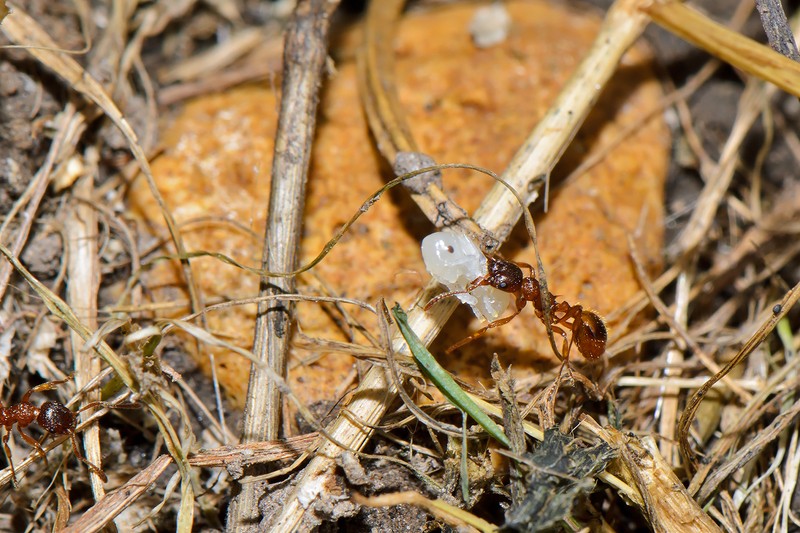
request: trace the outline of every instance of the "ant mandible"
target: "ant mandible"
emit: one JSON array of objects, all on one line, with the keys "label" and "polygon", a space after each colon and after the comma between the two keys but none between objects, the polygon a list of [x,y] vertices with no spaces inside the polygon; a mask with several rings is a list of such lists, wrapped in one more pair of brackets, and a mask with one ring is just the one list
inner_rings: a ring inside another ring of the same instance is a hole
[{"label": "ant mandible", "polygon": [[2,439],[3,447],[10,467],[13,484],[18,484],[8,442],[12,428],[16,424],[19,435],[47,462],[47,457],[39,442],[31,436],[21,430],[35,422],[50,434],[58,436],[69,435],[75,456],[106,483],[107,478],[102,469],[96,466],[86,459],[80,451],[76,435],[77,419],[77,413],[94,407],[105,406],[104,402],[93,402],[86,405],[76,412],[72,411],[59,401],[46,401],[38,407],[30,401],[31,394],[54,389],[58,386],[71,380],[71,376],[65,379],[52,381],[41,384],[32,388],[24,394],[20,402],[6,407],[0,405],[0,425],[5,426],[5,433]]},{"label": "ant mandible", "polygon": [[[532,266],[526,263],[517,263],[492,257],[488,257],[488,273],[472,281],[462,290],[443,293],[430,300],[425,307],[426,311],[438,301],[454,295],[468,293],[481,286],[490,286],[516,296],[516,311],[511,315],[494,321],[446,350],[449,353],[476,339],[490,329],[506,324],[519,314],[528,302],[532,302],[537,317],[546,325],[548,315],[552,331],[563,336],[564,363],[568,362],[572,343],[585,358],[592,360],[600,358],[605,351],[607,339],[607,330],[603,319],[595,313],[585,309],[580,305],[570,305],[567,301],[557,302],[555,296],[548,291],[549,313],[545,314],[543,308],[539,281],[534,277]],[[527,268],[530,272],[530,276],[525,277],[522,268]],[[569,330],[571,334],[569,341],[565,330]]]}]

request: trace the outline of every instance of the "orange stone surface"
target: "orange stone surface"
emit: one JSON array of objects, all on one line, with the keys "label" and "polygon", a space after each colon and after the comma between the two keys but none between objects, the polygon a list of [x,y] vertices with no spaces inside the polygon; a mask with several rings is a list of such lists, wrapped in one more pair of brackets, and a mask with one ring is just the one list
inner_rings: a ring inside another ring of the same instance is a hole
[{"label": "orange stone surface", "polygon": [[[513,23],[506,41],[482,50],[473,46],[468,29],[477,5],[470,3],[405,16],[395,43],[399,94],[419,148],[439,162],[472,163],[501,172],[588,49],[599,27],[597,16],[538,1],[506,3]],[[637,246],[653,274],[660,268],[663,233],[663,189],[671,140],[658,112],[607,153],[600,162],[562,187],[551,188],[548,214],[536,217],[540,246],[551,292],[572,303],[581,303],[605,315],[621,305],[639,289],[628,255],[627,235],[641,230]],[[278,106],[273,84],[240,88],[190,101],[163,135],[164,153],[152,163],[158,185],[181,228],[188,249],[222,253],[259,268]],[[324,88],[308,185],[301,253],[302,264],[316,256],[335,232],[389,176],[373,145],[359,102],[354,63],[340,60]],[[379,297],[408,306],[429,278],[421,260],[419,241],[434,229],[400,187],[387,194],[365,214],[320,265],[298,279],[298,290],[305,294],[324,294],[323,284],[335,294],[375,304]],[[566,174],[656,107],[662,95],[643,48],[631,51],[554,173],[554,180]],[[330,304],[298,303],[294,340],[304,346],[292,348],[290,385],[303,402],[332,399],[354,385],[355,361],[350,355],[309,348],[305,338],[347,340],[339,314]],[[511,322],[441,361],[458,376],[488,382],[490,357],[494,351],[521,376],[558,363],[531,308]],[[200,289],[206,302],[256,297],[258,277],[210,257],[191,260]],[[241,347],[251,348],[256,306],[246,305],[210,313],[209,330]],[[244,403],[250,366],[246,358],[214,348],[220,382],[237,405]],[[445,172],[445,187],[463,207],[472,212],[493,182],[474,172],[451,170]],[[159,263],[143,279],[155,301],[187,301],[177,263]],[[162,219],[141,178],[131,187],[130,204],[156,236],[165,236]],[[462,305],[432,349],[436,354],[480,326],[466,307]],[[501,251],[505,257],[534,264],[535,258],[524,228],[518,228]],[[366,312],[348,306],[346,310],[378,338],[377,318]],[[208,346],[196,358],[206,370]],[[366,345],[364,336],[355,331],[351,339]]]}]

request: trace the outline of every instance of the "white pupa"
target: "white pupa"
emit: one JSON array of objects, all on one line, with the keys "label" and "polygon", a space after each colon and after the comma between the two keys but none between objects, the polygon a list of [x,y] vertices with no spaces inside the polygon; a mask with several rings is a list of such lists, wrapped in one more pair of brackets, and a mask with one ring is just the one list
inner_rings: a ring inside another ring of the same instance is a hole
[{"label": "white pupa", "polygon": [[[447,287],[449,291],[463,290],[472,281],[488,273],[487,261],[479,246],[470,238],[465,235],[448,232],[436,232],[425,237],[422,242],[421,249],[426,268],[435,280]],[[500,317],[514,300],[513,295],[488,286],[481,286],[466,294],[455,295],[461,302],[469,304],[476,316],[486,321],[493,321]]]}]

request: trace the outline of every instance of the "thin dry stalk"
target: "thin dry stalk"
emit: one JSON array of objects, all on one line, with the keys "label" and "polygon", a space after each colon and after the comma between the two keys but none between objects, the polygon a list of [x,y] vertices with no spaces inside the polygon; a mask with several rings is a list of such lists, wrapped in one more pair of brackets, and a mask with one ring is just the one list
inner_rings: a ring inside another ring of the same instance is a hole
[{"label": "thin dry stalk", "polygon": [[68,527],[64,529],[62,533],[92,533],[103,530],[113,519],[150,489],[160,476],[172,462],[172,458],[168,455],[161,455],[146,468],[134,476],[123,486],[107,495],[97,504],[85,512],[74,522]]},{"label": "thin dry stalk", "polygon": [[[317,94],[327,54],[327,45],[330,17],[339,2],[322,0],[311,0],[299,3],[286,33],[284,49],[284,71],[280,114],[276,136],[262,267],[269,272],[287,272],[295,269],[305,201],[305,191],[319,98]],[[254,365],[251,369],[243,426],[242,441],[249,442],[276,439],[280,433],[282,407],[280,386],[270,378],[270,374]],[[258,360],[267,362],[274,374],[285,376],[292,321],[292,308],[279,301],[264,301],[259,303],[253,351]],[[233,531],[245,530],[257,518],[260,495],[253,484],[244,484],[240,495],[232,502],[227,525]],[[294,292],[295,278],[262,278],[260,294],[264,296]]]},{"label": "thin dry stalk", "polygon": [[795,61],[800,61],[800,53],[795,42],[793,33],[788,21],[782,5],[779,0],[756,0],[756,4],[757,10],[761,18],[770,46],[777,52]]},{"label": "thin dry stalk", "polygon": [[[286,35],[284,61],[283,95],[276,138],[269,207],[262,265],[267,272],[294,271],[305,200],[305,188],[316,116],[317,92],[326,56],[326,43],[331,11],[337,6],[332,2],[315,1],[299,5]],[[265,301],[259,304],[254,351],[260,359],[267,360],[276,373],[282,376],[285,372],[285,358],[288,347],[288,331],[291,327],[290,310],[279,301]],[[243,432],[244,440],[270,440],[277,437],[280,427],[280,402],[278,390],[262,373],[252,372]],[[295,292],[293,278],[268,278],[262,280],[262,296]]]},{"label": "thin dry stalk", "polygon": [[[70,305],[84,321],[89,329],[96,330],[98,326],[97,315],[97,298],[100,280],[97,245],[98,219],[96,210],[90,205],[80,202],[75,202],[70,211],[66,222],[68,274],[69,278],[67,300]],[[70,337],[76,377],[76,383],[78,390],[100,372],[100,360],[93,356],[93,352],[83,349],[84,342],[75,331],[70,331]],[[93,464],[102,469],[102,454],[99,441],[100,429],[98,424],[93,424],[84,432],[83,436],[86,458]],[[87,174],[78,179],[73,188],[76,194],[87,197],[93,197],[93,184],[96,167],[92,166]],[[97,473],[91,472],[92,489],[96,500],[101,499],[105,494],[102,481]],[[83,401],[84,405],[101,399],[99,389],[87,392]],[[81,420],[87,420],[93,412],[88,410],[80,413]]]},{"label": "thin dry stalk", "polygon": [[790,94],[800,97],[800,64],[779,54],[768,47],[760,44],[714,21],[697,11],[675,0],[661,0],[647,3],[641,6],[652,19],[656,23],[678,36],[705,50],[733,66],[757,77],[770,82]]},{"label": "thin dry stalk", "polygon": [[[98,212],[91,203],[75,201],[70,208],[66,229],[69,284],[67,298],[69,304],[86,322],[87,327],[93,330],[98,329],[97,302],[101,275],[98,252],[98,241],[99,227]],[[101,65],[112,64],[116,65],[123,50],[123,40],[118,37],[127,34],[129,17],[121,4],[113,4],[111,12],[110,23],[99,39],[96,47],[92,50],[90,39],[87,35],[87,48],[91,50],[88,70],[95,72]],[[76,387],[80,390],[101,372],[101,361],[95,357],[90,347],[86,347],[78,334],[71,330],[70,336],[74,367],[76,371]],[[72,193],[78,197],[95,198],[94,182],[98,175],[99,149],[90,146],[83,155],[86,163],[85,174],[72,186]],[[83,437],[86,458],[93,464],[102,469],[102,451],[100,445],[100,425],[96,423],[84,430]],[[90,472],[90,480],[95,500],[100,500],[106,494],[100,475]],[[84,395],[82,406],[101,400],[101,390],[95,389]],[[97,409],[82,411],[79,416],[81,421],[87,421]],[[91,16],[87,9],[82,15],[87,19]],[[113,79],[128,79],[126,73]]]},{"label": "thin dry stalk", "polygon": [[[697,389],[709,379],[705,376],[689,378],[674,377],[666,374],[662,377],[624,376],[614,381],[615,386],[620,387],[642,388],[647,387],[659,387],[665,390],[672,389],[676,390],[681,389]],[[741,389],[752,391],[758,391],[764,389],[764,381],[760,379],[747,379],[743,378],[734,380]],[[713,389],[728,390],[721,381],[714,385]],[[780,386],[776,391],[782,390]]]},{"label": "thin dry stalk", "polygon": [[228,88],[245,83],[265,79],[275,74],[281,69],[282,45],[280,39],[270,39],[261,42],[259,47],[243,61],[234,65],[227,69],[215,72],[211,75],[192,81],[171,85],[159,91],[157,98],[160,106],[168,106],[199,95],[222,91]]},{"label": "thin dry stalk", "polygon": [[458,507],[441,500],[431,500],[416,492],[405,492],[368,497],[353,493],[353,499],[357,504],[373,507],[384,507],[398,505],[416,505],[425,509],[440,520],[458,530],[475,530],[485,533],[497,531],[494,525]]},{"label": "thin dry stalk", "polygon": [[689,400],[680,420],[678,433],[682,454],[689,465],[694,465],[696,456],[689,443],[689,431],[696,412],[704,397],[715,383],[729,373],[731,369],[741,362],[757,348],[775,328],[779,320],[783,318],[800,298],[800,282],[786,293],[782,301],[776,308],[778,312],[769,311],[769,316],[763,322],[761,326],[732,359],[716,374],[703,385]]},{"label": "thin dry stalk", "polygon": [[594,431],[619,452],[619,458],[611,463],[609,470],[638,491],[643,501],[643,510],[653,531],[661,532],[692,531],[705,532],[718,532],[722,531],[692,498],[659,452],[651,437],[641,439],[626,435],[610,427],[601,428],[587,417],[583,417],[583,423],[593,427]]},{"label": "thin dry stalk", "polygon": [[358,60],[360,89],[364,108],[379,151],[388,162],[392,163],[396,160],[398,152],[419,152],[418,148],[405,117],[397,92],[394,73],[394,51],[393,46],[396,26],[404,6],[405,0],[390,0],[382,2],[371,2],[364,25],[364,44],[359,51]]},{"label": "thin dry stalk", "polygon": [[200,451],[192,455],[189,460],[193,466],[204,467],[223,467],[231,469],[235,469],[252,465],[292,460],[313,449],[320,436],[314,432],[290,437],[276,441],[257,442],[232,446],[225,446],[220,448]]},{"label": "thin dry stalk", "polygon": [[[357,57],[359,87],[363,107],[378,150],[395,171],[396,175],[434,165],[433,159],[421,153],[407,123],[397,92],[394,68],[394,38],[405,0],[390,0],[370,3],[364,26],[364,41]],[[467,213],[448,196],[443,189],[440,172],[424,174],[413,180],[404,183],[412,199],[436,228],[450,227],[456,228],[482,243],[486,251],[493,251],[497,246],[497,242],[469,217]]]},{"label": "thin dry stalk", "polygon": [[[233,471],[240,470],[244,466],[291,460],[296,458],[313,446],[318,438],[317,434],[312,433],[289,438],[280,441],[252,443],[247,445],[227,446],[218,449],[204,450],[192,455],[189,460],[190,464],[195,467],[223,467]],[[63,532],[65,533],[87,533],[99,531],[140,497],[145,494],[173,462],[172,457],[166,454],[158,457],[138,474],[130,479],[122,486],[107,495],[102,500],[86,511]]]},{"label": "thin dry stalk", "polygon": [[246,28],[237,32],[228,39],[221,43],[184,61],[180,64],[170,68],[158,79],[163,83],[169,83],[181,80],[187,81],[205,78],[211,75],[215,75],[226,66],[255,49],[265,38],[264,32],[257,28]]},{"label": "thin dry stalk", "polygon": [[[661,396],[659,400],[661,404],[659,423],[659,433],[663,438],[660,442],[660,449],[662,456],[666,458],[667,462],[672,465],[679,464],[680,459],[675,442],[675,430],[678,417],[679,394],[680,388],[671,386],[664,386],[661,391]],[[683,272],[678,275],[675,300],[675,310],[672,315],[672,320],[681,328],[686,328],[688,317],[688,307],[689,301],[688,294],[690,285],[688,273]],[[665,365],[664,376],[669,379],[680,376],[680,369],[670,368],[682,363],[684,359],[682,350],[678,343],[673,342],[668,348],[664,359]],[[641,271],[641,275],[646,273],[637,266],[637,271]]]}]

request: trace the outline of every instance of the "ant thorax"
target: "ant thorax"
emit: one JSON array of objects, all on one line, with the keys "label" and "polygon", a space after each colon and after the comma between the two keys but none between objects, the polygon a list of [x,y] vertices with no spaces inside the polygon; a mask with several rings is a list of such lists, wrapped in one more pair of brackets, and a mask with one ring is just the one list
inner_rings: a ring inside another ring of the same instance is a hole
[{"label": "ant thorax", "polygon": [[[447,232],[437,232],[423,238],[421,249],[426,268],[433,278],[451,291],[464,290],[470,282],[488,274],[487,259],[477,244],[466,235]],[[476,316],[486,321],[494,321],[503,314],[514,301],[513,295],[490,286],[479,286],[467,294],[457,294],[456,296],[461,302],[469,304]]]}]

